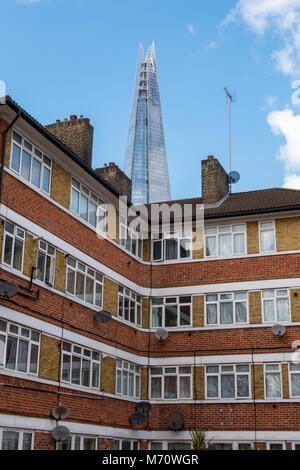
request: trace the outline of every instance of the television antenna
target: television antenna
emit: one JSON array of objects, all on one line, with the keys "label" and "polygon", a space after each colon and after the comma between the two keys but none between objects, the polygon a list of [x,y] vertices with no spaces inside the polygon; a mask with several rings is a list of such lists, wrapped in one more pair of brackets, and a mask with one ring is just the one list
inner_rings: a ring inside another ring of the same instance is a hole
[{"label": "television antenna", "polygon": [[[228,115],[229,135],[229,173],[231,173],[231,104],[233,101],[233,97],[226,87],[224,87],[224,90],[227,97],[228,111]],[[231,183],[229,180],[229,191],[231,194]]]}]

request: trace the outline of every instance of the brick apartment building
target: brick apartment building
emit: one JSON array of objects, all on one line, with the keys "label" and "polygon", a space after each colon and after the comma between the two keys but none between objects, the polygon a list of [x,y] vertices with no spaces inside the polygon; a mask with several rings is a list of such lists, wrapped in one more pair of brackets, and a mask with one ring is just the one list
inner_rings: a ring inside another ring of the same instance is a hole
[{"label": "brick apartment building", "polygon": [[[188,447],[191,441],[190,429],[201,428],[217,449],[300,449],[300,366],[297,360],[297,342],[300,338],[300,191],[277,188],[230,194],[226,172],[214,156],[202,161],[202,197],[175,202],[182,206],[204,204],[204,227],[172,235],[164,233],[154,240],[140,240],[138,232],[129,231],[122,218],[115,239],[110,239],[106,232],[109,221],[106,205],[119,206],[119,195],[130,194],[130,181],[113,163],[101,169],[92,170],[92,147],[93,129],[87,118],[75,117],[44,127],[7,96],[6,103],[0,106],[1,155],[0,192],[0,291],[0,449],[172,449]],[[141,424],[132,423],[132,417],[140,401],[150,402],[151,408]],[[51,432],[57,425],[67,427],[71,434],[66,441],[56,442]],[[59,404],[69,409],[69,415],[57,422],[52,412]],[[101,324],[97,315],[101,311],[110,312],[111,320]],[[162,328],[168,337],[160,340],[155,333]],[[96,232],[96,208],[101,231]]]}]

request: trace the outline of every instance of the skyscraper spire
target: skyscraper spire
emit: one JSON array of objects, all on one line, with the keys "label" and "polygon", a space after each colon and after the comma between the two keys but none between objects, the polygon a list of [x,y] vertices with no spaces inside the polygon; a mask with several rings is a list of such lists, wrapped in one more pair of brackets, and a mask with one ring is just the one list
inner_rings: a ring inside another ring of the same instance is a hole
[{"label": "skyscraper spire", "polygon": [[161,110],[160,98],[156,65],[155,45],[153,41],[144,58],[144,50],[141,43],[139,49],[137,67],[130,119],[124,166],[124,170],[127,175],[132,181],[132,202],[136,204],[155,202],[166,201],[171,199],[169,178]]}]

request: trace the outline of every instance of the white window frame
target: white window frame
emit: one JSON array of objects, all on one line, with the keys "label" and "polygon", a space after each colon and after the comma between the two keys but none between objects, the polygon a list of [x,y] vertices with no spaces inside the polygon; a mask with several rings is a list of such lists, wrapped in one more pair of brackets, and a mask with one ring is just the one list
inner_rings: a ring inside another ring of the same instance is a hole
[{"label": "white window frame", "polygon": [[[39,252],[41,252],[45,257],[44,271],[43,276],[43,280],[39,279],[38,278],[38,270],[35,278],[51,286],[54,286],[55,274],[56,251],[56,250],[53,246],[42,240],[40,240],[39,243],[37,255],[37,265],[38,267],[38,262]],[[47,282],[46,277],[47,259],[51,260],[50,261],[50,274],[49,279]],[[42,246],[45,245],[45,248]],[[50,252],[53,250],[53,253]]]},{"label": "white window frame", "polygon": [[[204,229],[204,258],[217,258],[238,257],[247,254],[247,234],[246,223],[242,222],[243,223],[229,224],[217,226],[206,226]],[[219,236],[224,235],[231,235],[231,254],[219,254]],[[238,253],[234,253],[234,235],[239,235],[244,234],[244,248],[245,248],[244,252]],[[216,237],[216,254],[210,255],[207,254],[207,239],[212,237]],[[217,233],[213,234],[206,234],[206,229],[215,229]],[[234,231],[233,227],[244,226],[244,230]],[[225,227],[229,227],[231,229],[227,232],[221,232],[220,230],[224,229]]]},{"label": "white window frame", "polygon": [[292,450],[296,450],[295,446],[298,445],[299,445],[300,448],[300,441],[292,441]]},{"label": "white window frame", "polygon": [[[84,450],[84,439],[93,439],[95,442],[95,449],[93,450],[98,450],[98,436],[81,435],[73,434],[69,436],[69,439],[71,439],[71,448],[68,450]],[[80,440],[80,447],[79,449],[75,449],[75,440],[79,438]],[[63,450],[59,448],[65,443],[63,442],[57,442],[56,445],[56,450]]]},{"label": "white window frame", "polygon": [[23,435],[26,434],[31,434],[31,446],[30,450],[34,450],[34,440],[35,434],[34,436],[34,431],[21,429],[9,428],[5,427],[1,427],[0,430],[0,451],[2,450],[3,440],[3,432],[12,432],[19,433],[18,442],[18,450],[22,450],[23,444]]},{"label": "white window frame", "polygon": [[[138,231],[134,231],[127,226],[124,221],[122,216],[120,219],[120,244],[125,250],[129,252],[134,256],[140,259],[143,259],[143,241]],[[136,250],[133,249],[134,245],[133,240],[135,240],[135,244]]]},{"label": "white window frame", "polygon": [[[100,390],[101,370],[101,352],[88,348],[84,346],[75,344],[68,341],[63,341],[61,348],[61,372],[60,370],[61,381],[65,383],[69,383],[70,385],[82,387],[87,389]],[[80,372],[79,374],[80,384],[72,382],[72,372],[73,368],[72,366],[74,357],[80,358]],[[90,361],[89,381],[89,385],[84,385],[82,382],[82,363],[84,359]],[[69,381],[63,377],[64,370],[63,365],[64,365],[63,358],[64,355],[69,357],[70,361],[69,372],[70,376]],[[93,386],[92,382],[93,378],[93,367],[95,363],[98,367],[98,382],[97,386]],[[99,355],[99,359],[94,359],[93,354]],[[89,356],[83,352],[87,351],[91,355]],[[70,346],[71,350],[63,349]],[[81,350],[81,352],[77,351],[76,348]]]},{"label": "white window frame", "polygon": [[[8,266],[15,270],[19,272],[23,272],[24,259],[24,255],[26,239],[26,231],[22,228],[13,223],[4,220],[3,246],[2,251],[2,263],[6,266]],[[22,244],[22,250],[21,269],[16,268],[13,266],[15,247],[16,240],[23,243]],[[10,264],[6,263],[5,260],[5,253],[6,239],[7,237],[12,238],[13,242],[12,243],[12,253],[11,260]],[[6,228],[6,224],[10,224],[13,228],[13,233],[9,232]],[[18,231],[24,232],[23,233],[23,237],[19,235],[18,236]]]},{"label": "white window frame", "polygon": [[[153,304],[154,297],[151,300],[151,328],[164,328],[168,329],[181,328],[188,328],[192,326],[193,322],[193,303],[192,296],[186,295],[181,296],[167,297],[162,297],[156,298],[158,300],[161,299],[163,303],[159,304]],[[177,325],[171,326],[166,326],[165,317],[165,310],[167,306],[174,306],[177,305]],[[180,325],[180,305],[185,306],[190,306],[190,323],[187,325]],[[162,307],[162,324],[158,326],[153,326],[153,308],[157,308]],[[190,302],[180,302],[180,298],[190,297]],[[176,302],[166,302],[172,299],[176,299]]]},{"label": "white window frame", "polygon": [[[259,221],[259,252],[262,253],[266,254],[271,253],[276,253],[277,249],[276,244],[276,230],[275,221],[273,220],[261,220],[263,221]],[[274,250],[268,251],[262,250],[261,236],[261,232],[266,231],[270,231],[272,230],[274,234]],[[272,228],[266,227],[262,227],[262,223],[263,225],[265,223],[272,223]]]},{"label": "white window frame", "polygon": [[[181,366],[166,366],[162,367],[160,366],[156,366],[150,367],[149,372],[149,395],[153,401],[156,400],[177,400],[183,401],[192,399],[193,375],[193,370],[192,366],[179,365]],[[171,376],[176,377],[176,398],[171,398],[169,397],[165,398],[165,378]],[[188,397],[180,397],[180,377],[190,377],[190,393]],[[152,397],[151,388],[152,380],[153,376],[154,378],[161,377],[161,397]],[[153,374],[150,372],[154,369],[162,369],[162,373]],[[180,372],[180,368],[189,368],[191,372]],[[175,369],[175,372],[171,373],[167,371],[169,369]]]},{"label": "white window frame", "polygon": [[[265,363],[264,366],[264,398],[267,399],[277,400],[282,398],[283,397],[283,393],[282,374],[282,370],[281,363],[276,362],[278,363],[273,362],[275,363]],[[280,391],[281,393],[279,397],[269,397],[267,396],[266,377],[268,375],[274,374],[278,374],[279,372],[280,376]],[[267,366],[269,366],[270,365],[277,365],[279,366],[279,370],[267,370]]]},{"label": "white window frame", "polygon": [[[154,441],[150,441],[148,445],[148,450],[151,450],[151,444],[153,443],[157,443],[162,445],[162,448],[160,449],[152,450],[157,452],[160,450],[172,452],[173,451],[168,449],[169,444],[179,444],[177,445],[183,444],[187,444],[189,445],[189,449],[182,449],[183,450],[193,450],[192,447],[192,442],[190,441],[181,440],[181,441],[158,441],[152,440]],[[177,449],[180,450],[182,450],[181,449]]]},{"label": "white window frame", "polygon": [[278,444],[282,445],[282,449],[280,450],[286,450],[286,445],[285,441],[269,441],[265,444],[267,444],[267,449],[265,450],[271,450],[270,447],[270,445],[274,444]]},{"label": "white window frame", "polygon": [[[30,141],[30,139],[25,138],[20,132],[14,130],[12,133],[12,140],[10,160],[10,168],[14,173],[18,174],[21,178],[29,183],[35,188],[39,189],[39,190],[48,195],[50,195],[51,190],[52,168],[52,159]],[[24,150],[30,156],[30,160],[29,179],[22,175],[21,172],[22,156]],[[40,169],[40,185],[36,186],[31,180],[32,174],[32,169],[33,159],[37,160],[41,166]],[[12,167],[12,162],[14,145],[18,147],[20,150],[19,168],[18,171]],[[47,192],[43,187],[44,171],[45,167],[49,172],[49,189]],[[16,133],[21,139],[21,144],[16,138]],[[33,147],[30,149],[29,147]],[[47,159],[49,162],[48,164]]]},{"label": "white window frame", "polygon": [[[116,364],[116,395],[126,396],[134,398],[140,398],[141,390],[141,370],[140,366],[130,362],[117,359]],[[128,394],[129,388],[129,375],[133,375],[133,395]],[[127,374],[127,380],[126,384],[127,388],[127,392],[126,394],[123,387],[124,383],[124,378]],[[118,391],[118,374],[120,377],[120,381],[121,389],[122,390]],[[138,382],[138,388],[137,385],[137,380]]]},{"label": "white window frame", "polygon": [[[92,306],[102,308],[103,302],[104,278],[102,274],[98,272],[81,262],[70,256],[68,256],[67,260],[66,279],[66,283],[65,288],[67,294],[79,300],[80,301]],[[77,279],[78,275],[84,275],[84,286],[83,299],[76,295],[76,289]],[[87,279],[93,280],[93,303],[89,302],[86,298],[86,289]],[[69,271],[74,272],[74,293],[68,290],[68,275]],[[96,288],[97,284],[101,286],[101,294],[100,305],[96,303]],[[73,267],[70,263],[76,264]]]},{"label": "white window frame", "polygon": [[[139,442],[138,440],[124,439],[114,439],[114,450],[123,450],[121,449],[120,448],[120,443],[122,448],[123,442],[129,442],[130,444],[130,450],[139,450]],[[118,443],[118,448],[116,448],[116,443]]]},{"label": "white window frame", "polygon": [[[32,376],[38,376],[39,371],[40,355],[41,337],[41,333],[34,329],[12,322],[7,321],[6,319],[0,318],[0,323],[6,323],[6,331],[0,330],[0,336],[5,336],[5,340],[3,354],[3,364],[0,364],[0,369],[8,370],[12,372],[20,373]],[[17,343],[15,363],[15,369],[13,369],[6,367],[7,351],[8,337],[10,336],[17,339]],[[21,371],[17,370],[17,365],[19,349],[20,340],[28,343],[28,349],[27,358],[26,371]],[[32,347],[32,345],[37,346],[37,355],[36,372],[30,372],[30,362]],[[32,333],[39,334],[39,341],[31,339]],[[10,331],[10,327],[19,329],[17,333]],[[22,331],[28,331],[29,337],[23,334],[22,336]]]},{"label": "white window frame", "polygon": [[[300,381],[300,364],[299,362],[297,363],[289,363],[288,365],[289,383],[289,395],[290,399],[299,398],[300,396],[300,392],[299,395],[293,395],[292,390],[292,375],[298,375]],[[291,365],[295,365],[299,366],[299,370],[292,371],[291,369]],[[300,440],[299,443],[300,445]]]},{"label": "white window frame", "polygon": [[[240,444],[246,444],[250,446],[252,450],[254,448],[253,444],[254,444],[253,442],[245,440],[246,441],[233,441],[229,442],[223,441],[214,441],[214,439],[211,443],[213,447],[216,444],[223,444],[228,445],[228,444],[232,446],[232,449],[230,450],[238,451],[240,450],[239,447]],[[215,450],[218,451],[218,449]]]},{"label": "white window frame", "polygon": [[[205,309],[205,326],[212,327],[216,326],[239,325],[244,325],[249,323],[249,296],[247,291],[238,291],[236,292],[232,292],[212,293],[204,295]],[[233,302],[233,323],[221,323],[221,303],[228,303]],[[246,303],[246,322],[236,322],[236,303],[242,303],[240,302]],[[207,318],[207,306],[212,304],[217,304],[217,323],[208,323]],[[247,296],[246,300],[235,299],[235,294],[246,294]],[[207,300],[207,296],[217,295],[217,300],[213,301]],[[232,299],[221,299],[221,295],[232,295]]]},{"label": "white window frame", "polygon": [[[138,326],[142,326],[142,297],[135,293],[124,287],[119,285],[118,292],[118,317],[131,324],[134,324]],[[132,303],[134,306],[134,315],[135,319],[133,323],[130,319],[131,313],[131,307]],[[128,319],[125,318],[125,304],[126,300],[128,303]],[[140,321],[138,321],[138,309],[140,312]]]},{"label": "white window frame", "polygon": [[[193,245],[192,246],[193,239],[193,234],[191,230],[184,232],[169,232],[165,233],[155,234],[151,242],[151,258],[153,262],[172,262],[180,260],[188,260],[192,259],[192,255]],[[166,259],[166,244],[168,240],[177,240],[177,257],[170,259]],[[186,257],[181,257],[180,254],[181,241],[185,241],[183,240],[188,240],[190,244],[190,256]],[[161,252],[162,256],[158,259],[154,259],[154,243],[161,243]]]},{"label": "white window frame", "polygon": [[[205,399],[210,401],[215,400],[220,400],[225,401],[236,400],[241,401],[239,400],[251,399],[252,395],[252,384],[251,369],[250,364],[239,364],[210,364],[205,366]],[[221,389],[222,385],[221,380],[221,376],[225,375],[234,375],[235,393],[234,397],[227,398],[221,396]],[[248,384],[249,394],[248,396],[240,397],[237,396],[237,378],[239,375],[248,376]],[[207,378],[210,376],[218,377],[218,396],[214,397],[208,397],[208,382]],[[236,370],[236,366],[248,366],[248,371],[246,372]],[[207,367],[218,367],[218,372],[207,372]],[[233,371],[222,371],[222,367],[233,367]]]},{"label": "white window frame", "polygon": [[[82,221],[86,223],[104,235],[106,232],[106,225],[107,221],[106,206],[105,202],[101,199],[91,190],[87,186],[83,184],[76,178],[72,177],[71,181],[70,200],[70,211],[78,217]],[[81,216],[80,206],[81,202],[81,196],[87,200],[87,205],[88,207],[87,212],[88,216],[88,220]],[[96,226],[90,221],[90,211],[89,209],[91,204],[96,205]],[[78,195],[78,212],[72,208],[73,192],[76,192]],[[99,211],[104,218],[103,224],[105,228],[105,230],[102,229],[98,223],[98,219]]]},{"label": "white window frame", "polygon": [[[273,289],[264,289],[261,291],[261,295],[262,317],[262,322],[266,324],[279,323],[277,322],[284,323],[290,323],[291,321],[291,308],[290,293],[290,289],[286,288],[277,289],[275,288]],[[288,300],[289,312],[289,319],[287,320],[278,320],[278,313],[277,300],[281,298],[287,298]],[[273,300],[274,306],[274,315],[275,319],[269,321],[265,320],[264,303],[267,300]],[[263,292],[267,292],[268,291],[274,291],[274,296],[272,297],[263,297]],[[281,296],[277,295],[278,291],[287,291],[287,295]]]}]

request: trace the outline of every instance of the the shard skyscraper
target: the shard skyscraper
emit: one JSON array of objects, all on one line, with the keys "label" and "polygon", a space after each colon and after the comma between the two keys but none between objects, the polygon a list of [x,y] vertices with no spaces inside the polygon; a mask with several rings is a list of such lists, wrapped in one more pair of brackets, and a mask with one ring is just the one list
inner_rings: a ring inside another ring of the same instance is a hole
[{"label": "the shard skyscraper", "polygon": [[167,201],[171,199],[169,178],[164,135],[157,72],[156,65],[155,48],[154,41],[144,56],[144,50],[141,43],[139,49],[138,60],[130,119],[124,166],[124,170],[126,174],[132,181],[132,202],[135,204],[141,204],[164,201]]}]

